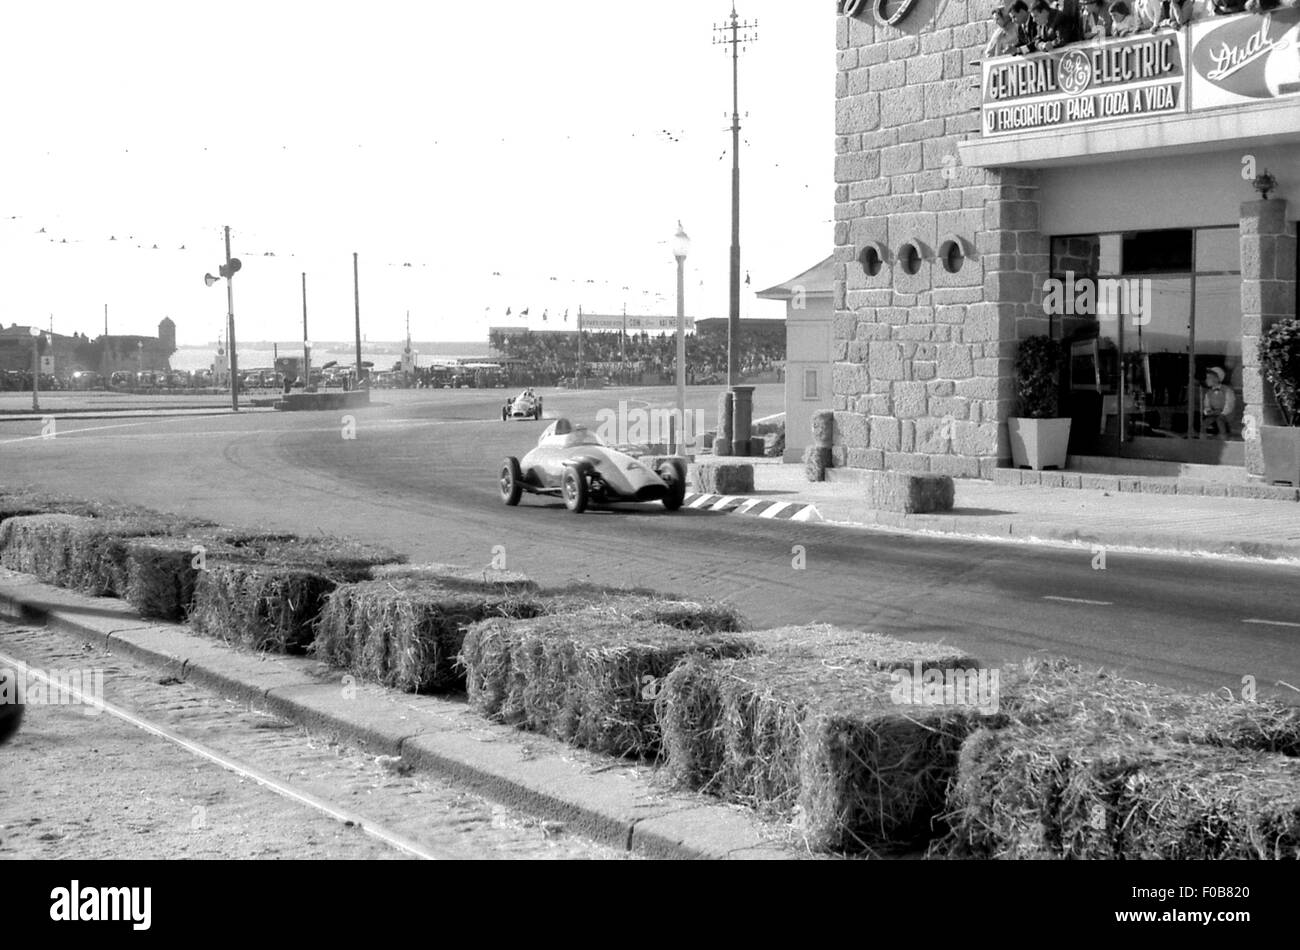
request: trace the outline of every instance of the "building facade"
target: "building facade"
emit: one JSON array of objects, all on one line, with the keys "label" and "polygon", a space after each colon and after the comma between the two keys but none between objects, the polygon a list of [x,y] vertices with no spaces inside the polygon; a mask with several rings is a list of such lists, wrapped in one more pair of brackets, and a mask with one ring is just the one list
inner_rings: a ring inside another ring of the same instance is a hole
[{"label": "building facade", "polygon": [[1275,319],[1296,313],[1296,221],[1300,200],[1300,8],[1218,17],[1200,11],[1189,27],[1074,44],[1027,56],[984,57],[990,30],[987,7],[965,0],[905,0],[901,5],[841,3],[837,39],[835,284],[831,343],[836,465],[988,477],[1010,458],[1006,421],[1017,413],[1015,363],[1018,340],[1047,333],[1064,346],[1061,413],[1071,416],[1070,454],[1123,463],[1130,459],[1237,466],[1259,473],[1258,425],[1277,422],[1254,352],[1261,334]]},{"label": "building facade", "polygon": [[801,460],[805,448],[811,443],[811,425],[813,414],[832,407],[830,359],[835,260],[833,255],[787,281],[758,292],[757,298],[782,301],[786,304],[785,335],[785,461],[793,462]]}]

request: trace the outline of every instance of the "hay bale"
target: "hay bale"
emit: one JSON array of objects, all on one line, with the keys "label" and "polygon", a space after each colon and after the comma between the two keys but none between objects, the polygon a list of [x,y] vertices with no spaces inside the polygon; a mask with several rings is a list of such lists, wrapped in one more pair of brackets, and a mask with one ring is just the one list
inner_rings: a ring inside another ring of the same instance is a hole
[{"label": "hay bale", "polygon": [[806,476],[809,481],[814,482],[824,481],[826,469],[832,467],[832,451],[830,447],[818,446],[807,446],[804,451],[802,459]]},{"label": "hay bale", "polygon": [[[516,588],[489,581],[474,581],[441,564],[437,572],[401,576],[391,572],[383,579],[339,586],[329,595],[318,621],[314,645],[317,657],[333,666],[344,668],[384,685],[410,692],[443,692],[465,688],[465,674],[457,662],[467,625],[491,617],[533,617],[542,607],[526,586]],[[434,576],[451,580],[441,585]]]},{"label": "hay bale", "polygon": [[[1166,799],[1174,787],[1183,802],[1222,803],[1214,786],[1217,760],[1228,777],[1232,765],[1254,775],[1265,760],[1291,759],[1300,753],[1300,710],[1283,704],[1234,702],[1214,695],[1191,695],[1078,667],[1058,660],[1031,660],[1004,678],[1001,714],[993,729],[982,729],[966,740],[949,800],[950,834],[933,847],[936,853],[981,857],[1115,857],[1132,847],[1126,827],[1133,827],[1135,810],[1142,813],[1142,848],[1168,850],[1172,825],[1187,825],[1190,819]],[[1151,797],[1136,797],[1138,777],[1158,774]],[[1187,848],[1212,848],[1205,842]]]},{"label": "hay bale", "polygon": [[824,410],[813,414],[811,422],[812,446],[829,448],[833,445],[834,429],[834,415],[832,411]]},{"label": "hay bale", "polygon": [[720,633],[741,631],[745,626],[744,618],[734,607],[723,602],[710,600],[689,600],[666,595],[644,588],[613,588],[587,584],[575,584],[541,593],[542,612],[546,614],[578,614],[603,618],[617,618],[629,623],[647,623],[664,625],[677,629]]},{"label": "hay bale", "polygon": [[732,495],[748,493],[754,491],[753,463],[737,463],[705,462],[696,464],[693,469],[692,476],[696,490],[703,492],[713,492],[724,495]]},{"label": "hay bale", "polygon": [[126,547],[126,571],[125,598],[142,616],[183,623],[193,607],[194,592],[200,572],[206,568],[206,558],[234,555],[239,549],[212,541],[210,537],[152,537],[130,541]]},{"label": "hay bale", "polygon": [[59,584],[96,596],[124,596],[129,585],[129,547],[133,540],[142,538],[175,536],[184,533],[191,525],[185,522],[160,516],[126,518],[97,518],[88,520],[67,533],[66,540],[68,546],[66,572]]},{"label": "hay bale", "polygon": [[1008,725],[1024,725],[1039,729],[1098,735],[1127,736],[1158,743],[1186,743],[1300,756],[1300,707],[1273,701],[1238,702],[1219,694],[1193,694],[1117,676],[1103,669],[1088,669],[1058,658],[1034,658],[1005,671],[1003,683],[1003,709]]},{"label": "hay bale", "polygon": [[520,593],[537,591],[539,587],[536,582],[522,574],[503,570],[470,568],[465,566],[436,563],[420,564],[387,564],[375,567],[371,573],[375,580],[422,580],[438,586],[480,591],[489,591]]},{"label": "hay bale", "polygon": [[1130,737],[1103,736],[1089,740],[1075,733],[1044,733],[1021,726],[998,730],[980,730],[966,741],[950,799],[959,806],[951,835],[934,850],[963,857],[1001,858],[1170,859],[1223,859],[1300,858],[1300,759],[1259,752],[1136,740]]},{"label": "hay bale", "polygon": [[339,582],[370,580],[376,567],[404,563],[407,557],[385,547],[321,534],[307,537],[296,537],[286,541],[256,542],[246,545],[248,549],[256,550],[259,556],[269,561],[312,565]]},{"label": "hay bale", "polygon": [[52,514],[15,515],[0,523],[0,565],[10,570],[32,575],[44,582],[54,584],[67,574],[67,554],[69,547],[66,539],[70,532],[90,519],[75,514]]},{"label": "hay bale", "polygon": [[258,650],[296,654],[304,653],[313,641],[315,624],[327,597],[340,583],[339,576],[319,568],[292,562],[276,563],[265,559],[237,555],[208,560],[207,570],[200,571],[196,580],[190,623],[195,632]]},{"label": "hay bale", "polygon": [[132,538],[173,535],[187,528],[187,523],[161,516],[122,518],[95,518],[72,515],[51,514],[12,517],[0,525],[0,565],[33,574],[43,581],[98,596],[112,596],[124,593],[127,585],[127,548]]},{"label": "hay bale", "polygon": [[931,822],[941,813],[947,781],[955,771],[958,748],[978,715],[970,706],[898,705],[899,676],[893,670],[954,670],[977,665],[964,653],[939,645],[910,643],[886,637],[813,624],[748,634],[758,654],[741,659],[710,662],[694,658],[678,666],[665,680],[655,704],[668,761],[666,773],[673,782],[787,818],[798,814],[808,846],[821,850],[854,850],[911,846],[932,836]]},{"label": "hay bale", "polygon": [[875,509],[904,513],[927,513],[952,510],[955,492],[952,476],[924,473],[891,472],[870,472],[866,482],[869,507]]},{"label": "hay bale", "polygon": [[660,752],[660,735],[654,712],[654,696],[660,682],[687,656],[698,654],[717,657],[743,655],[753,648],[743,636],[679,630],[662,624],[629,621],[623,616],[562,613],[525,620],[488,620],[472,625],[467,631],[462,652],[471,706],[488,717],[554,736],[580,746],[616,755],[655,758]]}]

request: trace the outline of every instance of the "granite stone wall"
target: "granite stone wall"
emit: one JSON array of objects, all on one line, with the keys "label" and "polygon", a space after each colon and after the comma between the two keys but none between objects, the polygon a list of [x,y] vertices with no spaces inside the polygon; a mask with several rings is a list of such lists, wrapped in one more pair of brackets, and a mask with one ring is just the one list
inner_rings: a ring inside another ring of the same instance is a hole
[{"label": "granite stone wall", "polygon": [[1014,359],[1017,339],[1049,329],[1041,301],[1049,264],[1048,241],[1038,230],[1038,175],[1035,171],[968,169],[959,162],[957,142],[979,134],[980,59],[987,36],[987,5],[965,0],[920,0],[896,27],[878,24],[871,12],[839,17],[837,43],[835,278],[833,330],[834,465],[991,478],[1000,458],[1008,457],[1005,420],[1014,413]]}]

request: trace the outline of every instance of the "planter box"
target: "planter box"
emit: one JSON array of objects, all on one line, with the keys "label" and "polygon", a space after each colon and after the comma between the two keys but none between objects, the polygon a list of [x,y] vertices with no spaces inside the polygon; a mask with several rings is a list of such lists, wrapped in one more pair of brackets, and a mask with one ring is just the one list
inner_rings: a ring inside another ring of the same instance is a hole
[{"label": "planter box", "polygon": [[1281,481],[1300,488],[1300,427],[1259,426],[1266,483],[1271,485]]},{"label": "planter box", "polygon": [[1009,439],[1014,468],[1028,467],[1035,470],[1050,468],[1065,469],[1067,460],[1071,419],[1067,418],[1043,419],[1010,418],[1007,422]]}]

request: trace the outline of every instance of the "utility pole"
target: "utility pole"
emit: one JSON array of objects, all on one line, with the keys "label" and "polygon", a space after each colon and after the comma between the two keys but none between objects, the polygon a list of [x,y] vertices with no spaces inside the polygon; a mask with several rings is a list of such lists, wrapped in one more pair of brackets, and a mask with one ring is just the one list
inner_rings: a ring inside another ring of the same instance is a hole
[{"label": "utility pole", "polygon": [[583,383],[583,353],[582,308],[580,305],[578,315],[578,364],[577,371],[576,388],[584,388]]},{"label": "utility pole", "polygon": [[731,129],[733,141],[732,196],[732,233],[730,255],[730,280],[728,366],[728,386],[736,386],[739,382],[740,295],[740,171],[739,162],[740,140],[740,120],[738,90],[738,59],[742,45],[757,41],[757,22],[740,22],[733,2],[733,8],[729,18],[730,23],[715,27],[714,44],[730,45],[733,69],[733,108]]},{"label": "utility pole", "polygon": [[106,302],[104,305],[104,335],[107,336],[108,334],[108,305]]},{"label": "utility pole", "polygon": [[355,323],[356,371],[356,380],[358,389],[362,379],[362,344],[360,318],[359,297],[358,254],[354,251],[354,289]]},{"label": "utility pole", "polygon": [[308,315],[307,304],[306,273],[302,272],[303,326],[303,342],[304,350],[303,373],[303,385],[305,393],[310,385],[310,349],[308,331]]},{"label": "utility pole", "polygon": [[239,383],[235,331],[233,303],[233,275],[237,269],[231,255],[230,226],[224,226],[226,265],[226,271],[224,275],[226,279],[228,302],[228,323],[227,334],[229,349],[231,381],[232,411],[238,411],[238,387]]}]

